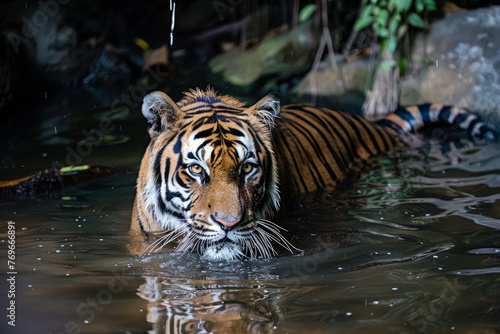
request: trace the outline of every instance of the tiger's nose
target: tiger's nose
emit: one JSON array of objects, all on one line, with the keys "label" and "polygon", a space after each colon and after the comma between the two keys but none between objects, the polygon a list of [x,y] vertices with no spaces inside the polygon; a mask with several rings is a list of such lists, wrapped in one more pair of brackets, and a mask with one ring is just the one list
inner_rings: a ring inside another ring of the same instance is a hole
[{"label": "tiger's nose", "polygon": [[231,228],[239,222],[242,220],[239,218],[235,220],[231,221],[227,221],[223,219],[219,218],[218,218],[214,220],[227,228]]}]

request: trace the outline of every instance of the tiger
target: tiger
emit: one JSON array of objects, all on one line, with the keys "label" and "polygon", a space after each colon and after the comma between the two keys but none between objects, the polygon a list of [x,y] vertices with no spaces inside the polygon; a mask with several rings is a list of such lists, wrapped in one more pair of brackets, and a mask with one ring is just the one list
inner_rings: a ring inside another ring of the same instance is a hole
[{"label": "tiger", "polygon": [[356,114],[324,108],[296,104],[281,107],[278,97],[269,94],[249,107],[230,95],[222,95],[209,88],[202,90],[197,88],[185,93],[177,104],[164,92],[154,91],[143,97],[142,112],[151,140],[141,162],[137,181],[130,233],[142,243],[133,247],[133,252],[140,254],[160,252],[167,244],[176,241],[175,252],[197,251],[203,259],[228,261],[246,258],[269,258],[277,255],[276,245],[292,253],[298,251],[282,234],[283,228],[269,220],[280,208],[282,197],[295,193],[304,194],[323,189],[335,190],[357,170],[373,158],[402,146],[409,145],[404,136],[429,124],[447,123],[467,131],[470,135],[488,139],[495,139],[496,133],[477,117],[460,108],[435,104],[428,104],[399,109],[378,121],[369,121]]}]

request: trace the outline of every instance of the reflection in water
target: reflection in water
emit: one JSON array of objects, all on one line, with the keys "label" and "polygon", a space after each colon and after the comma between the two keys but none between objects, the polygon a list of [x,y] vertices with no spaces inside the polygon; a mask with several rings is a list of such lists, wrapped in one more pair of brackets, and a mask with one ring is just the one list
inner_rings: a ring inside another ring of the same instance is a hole
[{"label": "reflection in water", "polygon": [[283,318],[278,302],[286,295],[280,290],[273,292],[263,288],[253,287],[243,287],[237,284],[222,286],[216,284],[210,285],[202,281],[197,284],[192,283],[184,285],[178,283],[174,284],[167,279],[155,277],[145,277],[146,282],[139,289],[139,296],[149,301],[147,321],[151,323],[155,333],[243,333],[271,333],[276,324]]}]

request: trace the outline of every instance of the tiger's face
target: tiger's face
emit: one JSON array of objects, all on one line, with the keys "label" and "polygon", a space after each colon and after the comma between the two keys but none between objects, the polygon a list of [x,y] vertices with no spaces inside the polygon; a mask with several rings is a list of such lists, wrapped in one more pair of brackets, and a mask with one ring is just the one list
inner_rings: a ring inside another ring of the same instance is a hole
[{"label": "tiger's face", "polygon": [[139,222],[147,221],[145,232],[153,230],[160,238],[151,246],[157,249],[174,239],[181,239],[176,251],[196,250],[206,258],[215,259],[233,259],[245,256],[258,257],[271,257],[275,251],[272,242],[274,241],[289,249],[291,245],[280,235],[278,226],[262,218],[279,207],[276,164],[271,143],[271,130],[279,108],[278,102],[270,96],[264,98],[251,107],[245,109],[241,103],[229,97],[218,96],[210,90],[203,92],[197,90],[190,93],[177,105],[164,93],[154,92],[144,97],[143,114],[148,122],[151,142],[142,162],[136,201],[136,209]]}]

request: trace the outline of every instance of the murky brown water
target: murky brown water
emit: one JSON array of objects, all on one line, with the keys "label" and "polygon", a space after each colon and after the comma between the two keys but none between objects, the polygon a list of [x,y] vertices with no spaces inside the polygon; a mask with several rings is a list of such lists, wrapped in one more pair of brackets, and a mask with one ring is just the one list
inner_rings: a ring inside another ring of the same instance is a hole
[{"label": "murky brown water", "polygon": [[[287,235],[294,244],[306,251],[306,255],[281,257],[265,260],[246,260],[234,263],[210,263],[202,261],[196,254],[167,254],[138,257],[127,255],[128,230],[138,165],[148,139],[137,109],[122,113],[94,104],[91,97],[86,99],[87,107],[67,101],[63,103],[50,102],[36,114],[40,119],[27,120],[28,125],[19,131],[20,118],[12,117],[9,124],[2,124],[2,154],[1,179],[18,177],[68,158],[68,146],[76,151],[81,140],[86,140],[82,130],[99,129],[99,121],[106,117],[114,127],[98,145],[94,145],[82,161],[106,165],[116,169],[112,175],[64,191],[53,198],[37,198],[0,201],[1,277],[9,277],[7,265],[8,221],[14,221],[16,234],[15,298],[8,298],[6,279],[2,279],[0,328],[2,333],[231,333],[497,333],[500,328],[500,143],[472,143],[465,139],[432,140],[425,158],[415,150],[407,153],[397,167],[386,157],[376,160],[374,169],[340,195],[317,194],[302,199],[298,209],[280,217],[278,221],[289,230]],[[16,327],[8,326],[7,309],[10,299],[16,302]]]}]

